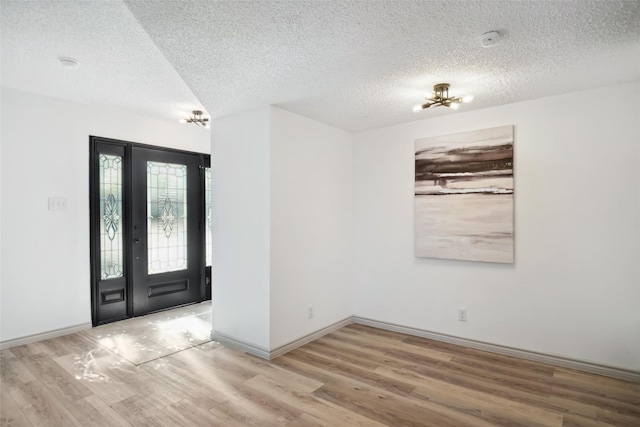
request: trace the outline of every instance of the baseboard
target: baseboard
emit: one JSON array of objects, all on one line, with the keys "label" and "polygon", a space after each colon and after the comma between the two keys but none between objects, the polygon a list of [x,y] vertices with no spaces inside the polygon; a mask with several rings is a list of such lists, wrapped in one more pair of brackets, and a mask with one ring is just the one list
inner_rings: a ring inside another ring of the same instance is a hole
[{"label": "baseboard", "polygon": [[74,333],[83,331],[92,328],[92,323],[84,323],[78,325],[54,330],[27,336],[3,341],[0,342],[0,350],[2,350],[35,342],[49,339]]},{"label": "baseboard", "polygon": [[351,316],[340,321],[305,336],[270,351],[269,359],[273,359],[306,344],[311,342],[339,329],[353,323],[353,319]]},{"label": "baseboard", "polygon": [[269,350],[261,346],[259,346],[240,340],[234,338],[218,332],[212,330],[211,335],[212,340],[220,343],[231,348],[234,348],[252,354],[261,358],[269,360],[270,358],[270,354]]},{"label": "baseboard", "polygon": [[218,333],[212,332],[211,339],[268,360],[273,359],[350,324],[354,323],[405,334],[434,340],[518,358],[581,371],[640,383],[640,372],[570,358],[562,356],[552,355],[495,344],[424,330],[356,316],[347,318],[272,350],[246,343]]},{"label": "baseboard", "polygon": [[[555,355],[551,355],[494,344],[390,323],[357,316],[352,316],[272,350],[236,339],[212,330],[211,339],[231,347],[236,348],[264,359],[270,360],[282,355],[332,332],[353,323],[365,325],[381,329],[434,340],[467,347],[552,365],[636,382],[640,383],[640,372]],[[92,327],[90,322],[9,340],[0,341],[0,350],[45,340],[86,330]]]},{"label": "baseboard", "polygon": [[386,330],[448,343],[528,360],[601,375],[637,382],[640,382],[640,372],[578,360],[561,356],[551,355],[494,344],[418,329],[375,320],[356,316],[353,316],[353,323],[364,325]]},{"label": "baseboard", "polygon": [[238,349],[267,360],[271,360],[286,353],[306,344],[343,327],[353,323],[352,317],[348,317],[340,321],[307,335],[272,350],[243,341],[215,331],[211,332],[211,339],[231,348]]}]

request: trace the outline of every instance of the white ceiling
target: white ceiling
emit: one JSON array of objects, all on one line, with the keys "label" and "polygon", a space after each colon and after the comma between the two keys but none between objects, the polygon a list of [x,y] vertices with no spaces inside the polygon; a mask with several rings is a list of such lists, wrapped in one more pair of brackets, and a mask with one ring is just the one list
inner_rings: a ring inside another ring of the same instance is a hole
[{"label": "white ceiling", "polygon": [[[475,101],[458,111],[481,108],[640,79],[640,0],[492,1],[346,1],[177,1],[173,0],[51,1],[2,1],[2,85],[88,103],[98,103],[133,109],[159,118],[174,118],[201,102],[214,119],[269,103],[351,132],[456,112],[443,108],[414,113],[410,110],[435,83],[450,82],[454,92],[475,94]],[[486,50],[480,46],[480,34],[495,29],[504,36],[500,45]],[[83,64],[74,72],[60,69],[56,56],[76,57]]]},{"label": "white ceiling", "polygon": [[[160,119],[177,120],[201,104],[154,43],[140,26],[122,0],[70,0],[66,1],[0,0],[1,31],[1,81],[3,86],[89,104],[99,104],[133,111]],[[76,58],[81,64],[76,70],[64,70],[57,59],[62,56]]]}]

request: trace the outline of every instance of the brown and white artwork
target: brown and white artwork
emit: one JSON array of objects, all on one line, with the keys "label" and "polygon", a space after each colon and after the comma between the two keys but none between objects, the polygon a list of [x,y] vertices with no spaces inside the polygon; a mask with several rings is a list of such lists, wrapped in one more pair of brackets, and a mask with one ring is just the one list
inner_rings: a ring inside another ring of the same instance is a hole
[{"label": "brown and white artwork", "polygon": [[504,263],[514,263],[513,137],[513,125],[504,126],[442,136],[424,138],[415,140],[415,257],[426,257]]}]

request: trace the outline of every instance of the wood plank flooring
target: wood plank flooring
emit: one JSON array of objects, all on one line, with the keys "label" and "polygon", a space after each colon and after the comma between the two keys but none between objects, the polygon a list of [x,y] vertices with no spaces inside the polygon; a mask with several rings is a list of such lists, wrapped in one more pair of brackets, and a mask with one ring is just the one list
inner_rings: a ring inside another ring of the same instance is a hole
[{"label": "wood plank flooring", "polygon": [[640,426],[640,384],[593,375],[358,325],[350,325],[270,362],[209,342],[144,363],[136,365],[80,333],[0,351],[1,426],[411,426]]}]

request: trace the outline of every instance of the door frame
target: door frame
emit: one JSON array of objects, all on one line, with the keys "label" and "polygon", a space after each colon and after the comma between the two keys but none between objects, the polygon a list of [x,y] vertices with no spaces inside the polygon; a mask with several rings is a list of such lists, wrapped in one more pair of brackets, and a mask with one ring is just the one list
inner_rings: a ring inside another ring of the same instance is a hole
[{"label": "door frame", "polygon": [[[131,273],[133,260],[133,254],[130,249],[133,235],[132,224],[132,204],[130,198],[132,194],[132,151],[134,147],[178,154],[197,155],[200,160],[199,171],[201,191],[200,198],[200,211],[199,225],[201,242],[197,245],[201,248],[199,256],[200,274],[200,302],[211,298],[211,283],[210,268],[206,267],[205,210],[205,197],[204,172],[205,168],[210,167],[210,154],[201,153],[96,136],[89,136],[89,173],[90,231],[91,313],[93,326],[133,317],[133,278]],[[100,262],[100,195],[99,153],[109,154],[109,150],[115,154],[122,155],[123,161],[122,179],[123,185],[122,212],[123,266],[123,274],[124,288],[121,284],[113,290],[100,290],[101,279]],[[114,307],[113,313],[106,319],[100,317],[100,309],[106,305],[102,301],[109,297],[108,307]]]}]

